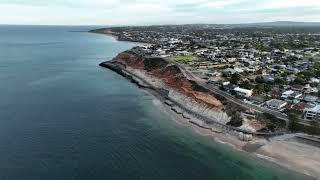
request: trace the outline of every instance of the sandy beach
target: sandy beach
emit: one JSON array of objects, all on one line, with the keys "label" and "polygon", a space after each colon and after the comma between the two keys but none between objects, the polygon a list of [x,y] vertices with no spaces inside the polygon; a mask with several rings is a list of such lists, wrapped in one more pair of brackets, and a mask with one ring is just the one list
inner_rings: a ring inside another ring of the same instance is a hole
[{"label": "sandy beach", "polygon": [[241,152],[250,154],[262,160],[265,160],[274,163],[290,170],[310,176],[316,179],[320,179],[320,149],[316,147],[296,142],[288,141],[267,140],[262,138],[254,138],[254,140],[250,142],[246,142],[239,140],[239,138],[232,134],[223,132],[221,133],[216,133],[208,129],[205,129],[189,122],[189,120],[184,118],[181,114],[178,114],[172,110],[170,106],[167,105],[163,102],[157,99],[154,94],[145,90],[149,94],[155,97],[155,99],[160,103],[156,103],[156,105],[161,111],[169,116],[172,120],[181,125],[191,129],[195,132],[202,136],[210,137],[216,142],[220,143],[225,144]]}]

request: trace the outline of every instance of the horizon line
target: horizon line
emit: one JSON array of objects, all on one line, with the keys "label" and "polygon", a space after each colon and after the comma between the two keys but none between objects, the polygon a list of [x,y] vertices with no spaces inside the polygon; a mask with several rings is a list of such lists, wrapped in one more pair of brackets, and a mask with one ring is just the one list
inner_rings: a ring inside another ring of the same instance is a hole
[{"label": "horizon line", "polygon": [[164,23],[154,24],[118,24],[120,25],[112,24],[107,25],[105,24],[18,24],[12,23],[14,24],[1,24],[0,22],[0,26],[120,26],[160,26],[187,25],[241,25],[260,24],[267,23],[265,24],[272,23],[319,23],[320,25],[320,21],[295,21],[285,20],[282,20],[278,21],[267,21],[249,22],[229,23],[184,23],[178,24],[180,23],[175,24],[169,23],[168,24]]}]

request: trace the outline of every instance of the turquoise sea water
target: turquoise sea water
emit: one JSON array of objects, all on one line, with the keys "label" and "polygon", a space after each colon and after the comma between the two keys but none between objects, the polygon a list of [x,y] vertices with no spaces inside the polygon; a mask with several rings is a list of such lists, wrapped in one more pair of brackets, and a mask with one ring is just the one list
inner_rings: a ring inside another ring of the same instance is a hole
[{"label": "turquoise sea water", "polygon": [[12,26],[0,26],[0,179],[19,180],[80,180],[84,179],[97,180],[105,179],[112,180],[155,180],[159,179],[188,180],[227,180],[231,179],[244,180],[299,180],[308,178],[242,153],[237,152],[227,146],[214,142],[209,138],[203,137],[182,126],[177,124],[158,110],[152,97],[147,95],[125,79],[112,72],[97,66],[102,61],[110,59],[118,53],[135,45],[125,42],[117,42],[112,37],[75,31],[85,31],[96,27]]}]

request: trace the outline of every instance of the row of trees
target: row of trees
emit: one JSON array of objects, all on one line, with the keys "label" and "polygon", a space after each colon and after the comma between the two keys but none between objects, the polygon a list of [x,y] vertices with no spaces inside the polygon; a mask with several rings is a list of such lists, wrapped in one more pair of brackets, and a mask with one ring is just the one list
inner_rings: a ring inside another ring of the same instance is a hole
[{"label": "row of trees", "polygon": [[298,113],[294,111],[290,111],[288,115],[289,123],[288,129],[293,132],[301,131],[309,134],[318,135],[320,134],[320,119],[318,118],[311,121],[309,126],[307,125],[305,126],[301,124],[299,124],[299,118]]},{"label": "row of trees", "polygon": [[255,78],[255,83],[253,83],[248,80],[241,80],[243,79],[241,75],[237,73],[230,75],[229,79],[231,83],[240,85],[240,87],[247,89],[254,89],[256,94],[263,94],[268,92],[272,90],[273,85],[283,85],[285,84],[285,80],[281,78],[277,78],[273,81],[275,82],[265,82],[264,78],[261,76],[257,76],[256,80]]}]

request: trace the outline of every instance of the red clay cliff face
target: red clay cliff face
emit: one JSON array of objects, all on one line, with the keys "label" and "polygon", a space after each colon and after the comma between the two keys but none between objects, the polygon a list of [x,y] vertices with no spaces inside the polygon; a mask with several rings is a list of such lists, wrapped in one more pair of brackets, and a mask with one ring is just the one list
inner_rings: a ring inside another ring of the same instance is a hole
[{"label": "red clay cliff face", "polygon": [[[219,110],[223,110],[223,104],[213,96],[205,92],[197,91],[193,90],[192,84],[183,74],[177,66],[169,64],[165,66],[160,68],[155,68],[147,72],[151,75],[160,79],[168,86],[174,89],[179,92],[184,94],[192,98],[199,103],[203,103],[212,108]],[[119,62],[131,68],[145,70],[145,59],[138,56],[132,53],[128,52],[121,53],[112,60],[114,62]]]},{"label": "red clay cliff face", "polygon": [[125,52],[123,52],[119,54],[114,58],[113,57],[112,61],[117,62],[119,62],[125,65],[135,69],[144,69],[144,63],[143,59],[131,53]]}]

